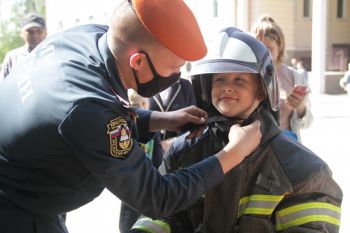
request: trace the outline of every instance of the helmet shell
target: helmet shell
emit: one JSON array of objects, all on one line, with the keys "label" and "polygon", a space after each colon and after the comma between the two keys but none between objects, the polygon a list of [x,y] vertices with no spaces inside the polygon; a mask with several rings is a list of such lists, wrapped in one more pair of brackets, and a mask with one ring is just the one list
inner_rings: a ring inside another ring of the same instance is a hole
[{"label": "helmet shell", "polygon": [[279,106],[279,95],[275,71],[269,51],[265,45],[249,34],[233,27],[229,27],[221,30],[219,32],[212,40],[209,44],[208,53],[206,57],[194,64],[190,74],[194,90],[196,101],[198,106],[208,111],[212,110],[211,95],[211,80],[212,74],[219,73],[226,73],[237,72],[259,74],[256,76],[261,78],[263,85],[268,96],[268,107],[278,122]]}]

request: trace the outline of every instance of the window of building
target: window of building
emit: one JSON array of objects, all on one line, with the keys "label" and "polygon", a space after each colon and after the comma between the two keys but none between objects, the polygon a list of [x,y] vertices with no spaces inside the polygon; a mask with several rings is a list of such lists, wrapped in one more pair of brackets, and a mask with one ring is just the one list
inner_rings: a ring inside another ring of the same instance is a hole
[{"label": "window of building", "polygon": [[303,17],[306,18],[311,18],[311,4],[312,4],[311,0],[303,0]]},{"label": "window of building", "polygon": [[346,71],[347,69],[348,59],[350,52],[350,44],[333,44],[332,47],[331,53],[328,59],[329,59],[327,62],[327,69],[331,71]]},{"label": "window of building", "polygon": [[338,20],[339,18],[343,18],[344,16],[344,0],[337,0],[337,16]]}]

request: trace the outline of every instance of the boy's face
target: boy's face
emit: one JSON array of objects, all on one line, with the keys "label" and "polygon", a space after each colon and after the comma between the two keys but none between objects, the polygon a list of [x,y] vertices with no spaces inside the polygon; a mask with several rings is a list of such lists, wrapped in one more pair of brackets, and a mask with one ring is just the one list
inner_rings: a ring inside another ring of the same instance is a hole
[{"label": "boy's face", "polygon": [[245,119],[254,111],[259,104],[265,97],[262,86],[259,79],[256,74],[244,73],[222,73],[218,74],[213,75],[211,96],[214,107],[223,115],[227,117],[237,117]]}]

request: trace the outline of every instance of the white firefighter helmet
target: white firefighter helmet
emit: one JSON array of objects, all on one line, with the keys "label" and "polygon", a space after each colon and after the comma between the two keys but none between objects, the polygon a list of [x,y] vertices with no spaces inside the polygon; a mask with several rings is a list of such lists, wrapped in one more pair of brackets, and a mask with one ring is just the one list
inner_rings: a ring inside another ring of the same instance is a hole
[{"label": "white firefighter helmet", "polygon": [[229,73],[233,72],[254,73],[263,80],[263,85],[268,96],[268,107],[278,123],[279,107],[279,96],[275,71],[269,51],[265,45],[247,33],[233,27],[221,29],[209,44],[207,56],[198,62],[194,64],[190,73],[196,100],[198,106],[210,112],[213,109],[210,96],[211,92],[211,80],[212,74],[219,73]]}]

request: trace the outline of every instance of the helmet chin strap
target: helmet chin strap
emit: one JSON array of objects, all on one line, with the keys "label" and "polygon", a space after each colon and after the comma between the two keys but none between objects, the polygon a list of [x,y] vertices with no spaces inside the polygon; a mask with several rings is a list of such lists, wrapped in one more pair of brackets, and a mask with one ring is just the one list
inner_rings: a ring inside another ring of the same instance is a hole
[{"label": "helmet chin strap", "polygon": [[228,133],[232,125],[239,124],[242,126],[244,126],[248,125],[252,123],[257,119],[258,111],[259,108],[263,107],[262,101],[258,106],[247,118],[231,117],[226,117],[222,115],[213,116],[208,118],[206,122],[207,125],[212,126],[219,128],[220,131]]},{"label": "helmet chin strap", "polygon": [[263,100],[254,111],[245,119],[237,117],[227,117],[220,114],[216,115],[213,115],[207,118],[205,123],[203,125],[199,125],[191,123],[189,123],[183,126],[181,130],[183,132],[192,131],[200,127],[204,127],[202,126],[205,125],[212,127],[217,127],[220,131],[224,133],[226,132],[228,133],[232,125],[239,124],[242,126],[245,126],[250,124],[254,122],[257,118],[257,113],[259,108],[263,107]]},{"label": "helmet chin strap", "polygon": [[251,124],[257,119],[258,111],[260,108],[264,108],[264,101],[261,101],[254,111],[245,119],[243,121],[241,124],[241,126],[245,126]]}]

